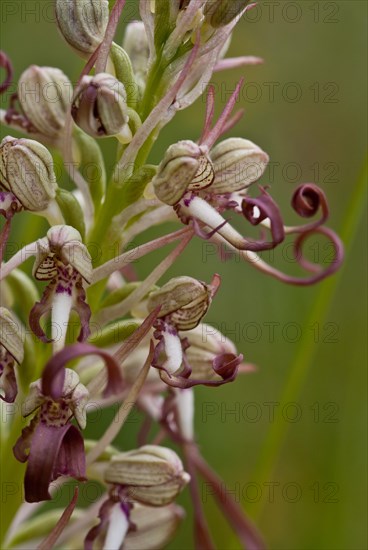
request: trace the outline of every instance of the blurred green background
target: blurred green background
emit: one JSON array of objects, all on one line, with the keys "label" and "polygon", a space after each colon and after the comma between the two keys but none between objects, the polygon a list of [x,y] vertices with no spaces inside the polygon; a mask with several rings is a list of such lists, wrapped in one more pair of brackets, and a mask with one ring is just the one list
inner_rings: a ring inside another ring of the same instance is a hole
[{"label": "blurred green background", "polygon": [[[245,108],[245,116],[232,133],[253,140],[269,153],[272,166],[261,182],[272,184],[272,195],[281,206],[287,220],[294,221],[289,202],[297,183],[315,181],[327,194],[331,209],[330,226],[346,240],[346,259],[340,274],[312,288],[290,287],[267,277],[237,258],[222,264],[211,246],[196,239],[169,275],[188,274],[209,281],[214,272],[220,273],[224,283],[206,319],[234,340],[247,361],[257,364],[257,371],[217,390],[196,388],[196,430],[203,454],[224,479],[224,492],[232,490],[241,504],[255,518],[271,549],[366,549],[366,396],[366,234],[363,168],[367,142],[366,128],[366,27],[367,5],[364,1],[299,1],[262,2],[243,19],[235,31],[229,55],[256,55],[265,58],[265,64],[216,75],[213,80],[218,90],[218,107],[225,102],[241,75],[247,80],[239,106]],[[62,41],[53,22],[52,2],[2,1],[1,46],[12,58],[17,76],[31,64],[59,67],[75,82],[83,64]],[[155,146],[152,162],[158,162],[165,148],[176,139],[198,139],[205,107],[202,99],[196,105],[176,117]],[[205,506],[219,549],[237,549],[239,544],[202,487]],[[191,526],[187,520],[170,549],[192,548]],[[274,258],[277,266],[294,272],[287,245]],[[120,443],[124,449],[135,445],[136,425],[130,423]],[[310,252],[327,262],[328,250],[322,242],[310,243]],[[135,266],[142,277],[152,268],[154,260],[151,256]],[[27,242],[40,235],[22,232],[23,221],[14,237]],[[125,21],[134,17],[137,1],[127,0]],[[108,142],[103,143],[108,166],[112,161]],[[181,500],[190,507],[187,494]],[[149,236],[157,235],[161,231],[154,229]]]}]

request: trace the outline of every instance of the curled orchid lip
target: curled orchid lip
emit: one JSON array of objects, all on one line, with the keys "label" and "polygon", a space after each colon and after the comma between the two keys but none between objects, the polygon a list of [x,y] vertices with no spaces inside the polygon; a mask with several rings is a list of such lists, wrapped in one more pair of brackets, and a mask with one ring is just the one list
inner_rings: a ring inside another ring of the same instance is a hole
[{"label": "curled orchid lip", "polygon": [[[284,227],[280,212],[278,207],[270,195],[261,187],[261,195],[257,198],[245,197],[242,202],[242,211],[246,219],[253,225],[257,225],[267,218],[270,220],[270,228],[272,236],[272,241],[268,242],[264,240],[256,241],[248,245],[247,250],[259,251],[263,250],[272,249],[283,241],[285,236]],[[256,210],[258,215],[254,215]]]},{"label": "curled orchid lip", "polygon": [[108,375],[106,388],[103,393],[104,398],[122,391],[124,386],[119,364],[116,359],[107,352],[90,344],[80,343],[82,344],[76,344],[66,347],[51,358],[44,369],[42,379],[42,391],[44,395],[48,395],[54,399],[58,399],[61,397],[65,378],[65,365],[71,360],[92,354],[100,356],[104,360]]}]

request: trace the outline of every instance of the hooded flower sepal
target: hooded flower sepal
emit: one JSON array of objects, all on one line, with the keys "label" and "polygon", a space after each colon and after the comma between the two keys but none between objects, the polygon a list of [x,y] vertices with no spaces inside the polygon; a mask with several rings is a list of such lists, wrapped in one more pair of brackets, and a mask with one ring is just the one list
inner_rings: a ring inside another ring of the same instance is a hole
[{"label": "hooded flower sepal", "polygon": [[6,402],[13,403],[17,395],[17,384],[14,367],[16,363],[21,364],[24,356],[24,339],[19,329],[18,325],[8,310],[4,307],[0,307],[0,388],[4,394],[0,398]]},{"label": "hooded flower sepal", "polygon": [[41,316],[52,310],[53,332],[53,340],[59,339],[61,348],[64,339],[71,309],[75,310],[80,317],[81,329],[78,339],[79,343],[85,341],[90,334],[89,323],[91,312],[89,307],[85,301],[86,296],[82,281],[89,283],[92,277],[92,263],[90,255],[82,240],[80,233],[71,226],[60,225],[52,227],[48,232],[46,238],[37,241],[37,253],[33,273],[37,280],[51,280],[44,292],[41,301],[36,303],[30,314],[30,327],[37,337],[46,343],[51,341],[46,335],[40,325]]}]

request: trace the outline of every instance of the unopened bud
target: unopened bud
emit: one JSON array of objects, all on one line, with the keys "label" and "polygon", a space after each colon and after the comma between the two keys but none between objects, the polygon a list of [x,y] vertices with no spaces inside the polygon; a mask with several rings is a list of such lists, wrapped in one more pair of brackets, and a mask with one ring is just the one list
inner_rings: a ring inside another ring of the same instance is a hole
[{"label": "unopened bud", "polygon": [[77,53],[83,57],[89,57],[97,48],[100,45],[104,38],[109,18],[109,5],[108,0],[56,0],[55,10],[58,27],[64,38],[68,43]]},{"label": "unopened bud", "polygon": [[148,307],[149,311],[153,311],[156,307],[161,306],[158,316],[160,318],[169,317],[171,323],[179,330],[189,330],[195,328],[207,311],[211,301],[211,296],[212,292],[210,286],[193,278],[185,276],[181,276],[172,279],[158,290],[151,293],[148,300]]},{"label": "unopened bud", "polygon": [[66,266],[70,266],[81,275],[85,281],[90,282],[92,277],[92,260],[87,248],[83,243],[80,233],[74,227],[64,225],[50,227],[46,237],[37,241],[37,251],[36,258],[33,270],[33,274],[37,280],[49,280],[54,278],[57,273],[57,260]]},{"label": "unopened bud", "polygon": [[249,0],[207,0],[204,9],[205,18],[212,27],[217,28],[225,26],[238,16],[248,4]]},{"label": "unopened bud", "polygon": [[110,464],[105,473],[105,482],[125,486],[131,489],[130,494],[133,500],[154,506],[164,506],[173,501],[182,489],[189,482],[190,476],[184,471],[182,462],[176,453],[170,449],[154,445],[147,445],[138,449],[112,457]]},{"label": "unopened bud", "polygon": [[70,101],[72,87],[70,81],[62,71],[56,68],[46,67],[41,67],[32,65],[22,73],[18,85],[18,96],[20,104],[24,113],[36,131],[50,137],[57,137],[64,126],[65,122],[66,114]]},{"label": "unopened bud", "polygon": [[149,54],[150,56],[148,39],[144,23],[141,21],[133,21],[127,25],[124,38],[123,47],[129,56],[131,61],[135,77],[139,83],[144,85],[148,66]]},{"label": "unopened bud", "polygon": [[163,202],[169,205],[176,205],[180,200],[187,191],[204,189],[212,184],[214,177],[213,167],[211,161],[200,146],[194,142],[187,140],[183,140],[169,147],[162,161],[159,166],[157,175],[154,177],[152,182],[156,196]]},{"label": "unopened bud", "polygon": [[132,135],[128,125],[129,117],[127,113],[127,97],[124,85],[111,75],[106,73],[100,73],[94,76],[84,76],[75,91],[72,109],[72,115],[75,122],[81,128],[88,134],[96,138],[114,136],[118,136],[121,142],[127,143],[132,139]]},{"label": "unopened bud", "polygon": [[48,150],[41,144],[37,141],[23,138],[17,139],[9,136],[4,138],[0,145],[0,169],[1,185],[9,191],[13,193],[25,209],[32,211],[41,211],[46,209],[51,200],[55,198],[57,186],[52,157]]},{"label": "unopened bud", "polygon": [[131,511],[130,520],[137,528],[129,531],[124,541],[124,550],[154,550],[165,547],[170,542],[185,514],[184,509],[174,504],[157,508],[136,504]]},{"label": "unopened bud", "polygon": [[17,322],[6,308],[0,306],[0,344],[13,358],[18,364],[22,363],[24,355],[24,338]]},{"label": "unopened bud", "polygon": [[244,189],[257,180],[263,175],[269,160],[268,155],[259,147],[251,141],[240,138],[230,138],[220,143],[213,148],[210,153],[214,168],[215,174],[215,179],[211,187],[211,191],[217,194],[222,194],[235,192]]}]

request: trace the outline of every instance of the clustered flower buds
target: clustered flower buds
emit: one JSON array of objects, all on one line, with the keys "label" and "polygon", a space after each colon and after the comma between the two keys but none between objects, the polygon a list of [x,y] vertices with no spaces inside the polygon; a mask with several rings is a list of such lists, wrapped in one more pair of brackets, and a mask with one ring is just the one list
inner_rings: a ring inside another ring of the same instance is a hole
[{"label": "clustered flower buds", "polygon": [[73,100],[72,113],[74,120],[85,132],[93,137],[97,138],[113,136],[117,136],[121,142],[127,143],[133,138],[128,124],[129,120],[126,101],[127,97],[124,85],[112,76],[105,73],[99,73],[93,77],[89,76],[84,76],[75,91]]},{"label": "clustered flower buds", "polygon": [[17,393],[17,384],[14,369],[16,362],[19,366],[22,363],[24,355],[24,335],[20,329],[19,323],[14,319],[12,314],[4,307],[0,307],[0,387],[4,395],[0,395],[0,398],[7,402],[11,403],[15,400]]},{"label": "clustered flower buds", "polygon": [[87,57],[91,55],[101,43],[104,37],[109,17],[109,5],[108,0],[56,0],[55,4],[55,8],[58,27],[64,38],[68,43],[77,53],[83,57]]},{"label": "clustered flower buds", "polygon": [[0,170],[1,186],[8,191],[12,192],[25,209],[38,212],[45,210],[56,195],[57,184],[53,164],[52,156],[44,146],[36,141],[23,138],[13,138],[9,136],[2,140],[0,147]]}]

